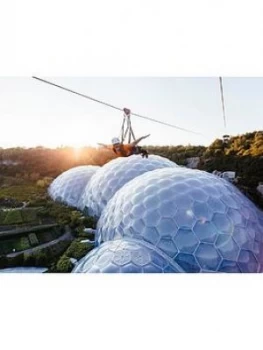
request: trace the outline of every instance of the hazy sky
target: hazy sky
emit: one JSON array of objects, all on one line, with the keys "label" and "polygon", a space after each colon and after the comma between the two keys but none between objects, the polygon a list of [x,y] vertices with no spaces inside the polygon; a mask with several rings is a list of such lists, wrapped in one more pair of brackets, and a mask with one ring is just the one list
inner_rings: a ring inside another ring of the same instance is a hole
[{"label": "hazy sky", "polygon": [[[157,124],[134,117],[132,119],[136,137],[150,133],[150,138],[145,143],[155,145],[200,144],[209,145],[216,137],[220,137],[226,133],[232,135],[262,129],[263,125],[263,78],[223,78],[226,109],[227,129],[224,128],[218,78],[76,78],[64,78],[42,77],[53,82],[120,107],[126,107],[137,113],[161,120],[185,128],[201,133],[205,136],[196,135]],[[0,78],[0,147],[23,146],[27,147],[40,145],[54,147],[65,145],[77,146],[94,145],[98,142],[109,143],[112,137],[119,136],[122,119],[122,113],[30,78]]]}]

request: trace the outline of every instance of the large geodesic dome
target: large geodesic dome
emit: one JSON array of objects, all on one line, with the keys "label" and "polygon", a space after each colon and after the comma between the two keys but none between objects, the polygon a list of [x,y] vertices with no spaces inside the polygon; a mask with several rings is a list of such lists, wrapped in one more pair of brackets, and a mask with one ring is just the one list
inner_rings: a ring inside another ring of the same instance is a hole
[{"label": "large geodesic dome", "polygon": [[61,202],[73,207],[80,208],[82,207],[82,196],[85,188],[88,183],[92,177],[95,173],[100,167],[98,166],[86,165],[72,168],[64,172],[60,175],[53,181],[49,187],[48,192],[51,198],[55,201]]},{"label": "large geodesic dome", "polygon": [[133,239],[148,243],[165,254],[187,272],[263,272],[263,215],[250,200],[243,195],[236,187],[226,181],[206,172],[175,167],[152,171],[137,177],[122,187],[110,201],[104,210],[98,223],[97,238],[98,242],[125,239]]},{"label": "large geodesic dome", "polygon": [[135,155],[125,158],[120,157],[111,161],[99,169],[86,187],[83,202],[85,209],[89,215],[99,217],[108,202],[119,189],[125,184],[138,176],[150,171],[161,168],[173,167],[177,167],[177,165],[169,160],[160,156],[151,155],[147,158],[143,158],[139,155]]},{"label": "large geodesic dome", "polygon": [[170,273],[183,272],[182,268],[173,261],[162,254],[162,252],[158,252],[151,246],[143,242],[120,240],[104,242],[102,245],[94,249],[83,258],[80,261],[75,267],[72,272],[75,273],[164,273],[162,272]]}]

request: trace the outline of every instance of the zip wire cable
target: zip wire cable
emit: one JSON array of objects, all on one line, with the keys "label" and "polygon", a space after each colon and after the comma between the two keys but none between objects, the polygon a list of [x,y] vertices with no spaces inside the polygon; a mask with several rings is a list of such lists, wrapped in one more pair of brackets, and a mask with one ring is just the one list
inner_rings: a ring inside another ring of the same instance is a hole
[{"label": "zip wire cable", "polygon": [[226,122],[225,107],[224,99],[223,86],[222,77],[219,77],[220,85],[221,98],[222,106],[223,114],[224,124],[225,129],[226,127]]},{"label": "zip wire cable", "polygon": [[[101,104],[107,106],[116,110],[123,111],[123,109],[115,106],[111,104],[105,102],[94,98],[92,97],[61,86],[52,82],[50,82],[44,79],[39,78],[35,76],[32,77],[32,78],[48,84],[59,88],[72,93]],[[195,132],[194,131],[179,127],[175,125],[160,121],[149,117],[134,113],[131,113],[131,115],[148,120],[154,122],[177,129],[183,131],[199,135],[203,135],[201,133]]]}]

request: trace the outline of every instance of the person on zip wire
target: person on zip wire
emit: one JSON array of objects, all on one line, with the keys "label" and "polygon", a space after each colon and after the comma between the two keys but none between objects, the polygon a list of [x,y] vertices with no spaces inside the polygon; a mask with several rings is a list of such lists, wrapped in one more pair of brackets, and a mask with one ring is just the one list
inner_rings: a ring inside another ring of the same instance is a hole
[{"label": "person on zip wire", "polygon": [[138,146],[138,143],[144,139],[150,136],[150,134],[143,136],[128,144],[123,144],[120,140],[119,138],[115,137],[112,139],[112,145],[98,144],[101,146],[105,148],[111,149],[117,156],[118,157],[128,157],[132,155],[139,154],[144,158],[144,157],[148,158],[148,152],[144,149],[142,147]]}]

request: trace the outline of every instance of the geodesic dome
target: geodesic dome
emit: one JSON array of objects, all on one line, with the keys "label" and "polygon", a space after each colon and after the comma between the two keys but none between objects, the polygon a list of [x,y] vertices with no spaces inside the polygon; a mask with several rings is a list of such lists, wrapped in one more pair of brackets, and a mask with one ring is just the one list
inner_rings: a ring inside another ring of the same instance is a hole
[{"label": "geodesic dome", "polygon": [[126,183],[144,173],[160,168],[177,167],[175,163],[165,158],[151,154],[148,158],[143,158],[139,155],[134,155],[126,158],[122,157],[118,158],[111,161],[99,169],[91,180],[86,188],[83,201],[88,215],[96,216],[99,217],[102,211],[108,202],[119,189]]},{"label": "geodesic dome", "polygon": [[154,248],[149,245],[142,242],[119,240],[106,242],[99,247],[94,249],[83,258],[80,261],[74,268],[72,272],[75,273],[164,273],[162,272],[169,273],[183,272],[183,270],[174,262],[168,257],[161,252],[157,252]]},{"label": "geodesic dome", "polygon": [[250,200],[243,195],[236,187],[226,181],[206,172],[177,167],[156,170],[142,175],[132,180],[119,190],[104,209],[97,226],[97,238],[98,242],[123,239],[134,239],[149,243],[166,254],[187,272],[261,272],[263,268],[263,215]]},{"label": "geodesic dome", "polygon": [[61,202],[73,207],[80,208],[82,205],[82,198],[83,192],[87,184],[95,173],[100,167],[98,166],[86,165],[88,166],[80,166],[72,168],[64,172],[60,175],[53,181],[49,187],[48,192],[51,198],[55,201]]}]

